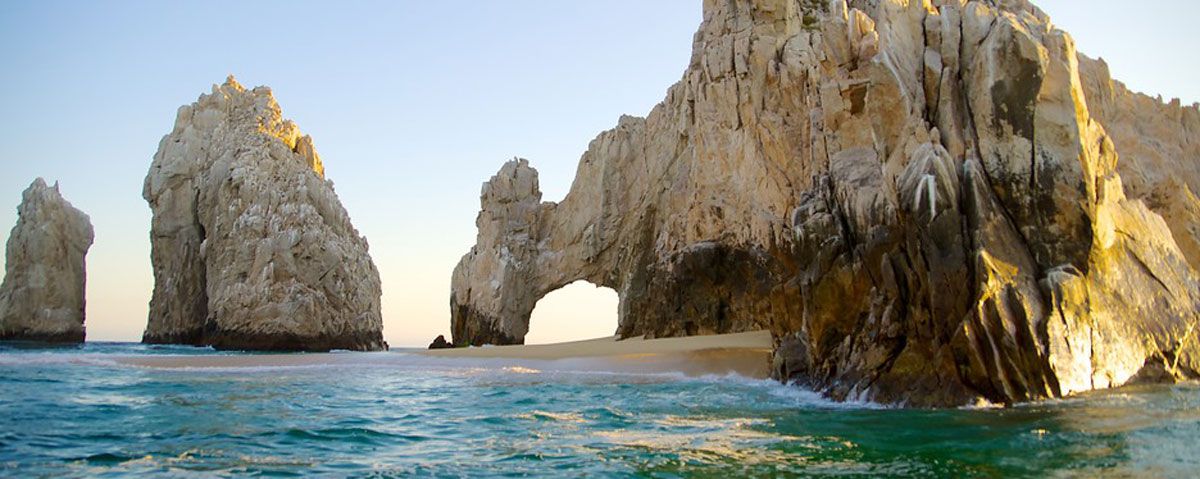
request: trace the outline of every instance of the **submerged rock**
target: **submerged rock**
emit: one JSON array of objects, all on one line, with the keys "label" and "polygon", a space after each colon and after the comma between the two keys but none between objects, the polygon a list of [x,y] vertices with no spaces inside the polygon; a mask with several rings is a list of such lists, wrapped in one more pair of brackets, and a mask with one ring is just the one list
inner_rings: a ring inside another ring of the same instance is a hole
[{"label": "submerged rock", "polygon": [[72,343],[84,342],[85,337],[86,254],[94,240],[93,228],[87,215],[75,208],[62,197],[57,183],[51,188],[39,177],[24,191],[22,201],[18,208],[18,220],[7,242],[6,273],[0,289],[0,339]]},{"label": "submerged rock", "polygon": [[[590,144],[568,196],[560,203],[542,202],[536,172],[523,159],[507,163],[482,189],[478,242],[453,271],[451,301],[454,344],[521,344],[536,300],[578,279],[619,291],[619,335],[658,337],[769,329],[775,338],[774,371],[779,380],[804,383],[838,399],[860,399],[920,406],[952,406],[987,401],[1007,404],[1117,386],[1142,378],[1169,380],[1200,377],[1200,347],[1195,340],[1200,297],[1192,235],[1199,230],[1200,204],[1188,194],[1156,206],[1153,193],[1196,178],[1197,109],[1162,106],[1118,92],[1104,75],[1083,76],[1073,40],[1027,0],[844,1],[735,0],[706,3],[690,66],[646,119],[626,117]],[[1121,176],[1127,171],[1155,171],[1139,180],[1144,192],[1127,197]],[[1151,124],[1114,142],[1101,123],[1111,117],[1123,130]],[[1088,108],[1092,95],[1102,96],[1099,116]],[[1129,145],[1132,157],[1117,161],[1122,144]],[[1151,135],[1168,130],[1163,144]]]},{"label": "submerged rock", "polygon": [[367,240],[358,234],[337,197],[309,137],[301,134],[296,124],[284,119],[269,88],[245,89],[231,78],[179,111],[174,130],[163,139],[145,180],[144,195],[153,213],[151,239],[155,287],[143,342],[206,345],[227,349],[294,350],[323,351],[333,349],[370,350],[383,349],[379,274],[369,255]]}]

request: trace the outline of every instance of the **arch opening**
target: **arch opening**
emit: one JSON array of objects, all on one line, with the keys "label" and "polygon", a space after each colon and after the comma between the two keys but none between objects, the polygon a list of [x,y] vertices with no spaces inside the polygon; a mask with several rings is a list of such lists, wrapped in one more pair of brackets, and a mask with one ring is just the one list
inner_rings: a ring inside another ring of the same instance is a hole
[{"label": "arch opening", "polygon": [[610,288],[595,285],[587,281],[580,280],[553,291],[539,299],[535,305],[529,320],[529,331],[525,338],[525,344],[546,344],[594,339],[615,335],[618,327],[618,313],[619,297],[616,291]]}]

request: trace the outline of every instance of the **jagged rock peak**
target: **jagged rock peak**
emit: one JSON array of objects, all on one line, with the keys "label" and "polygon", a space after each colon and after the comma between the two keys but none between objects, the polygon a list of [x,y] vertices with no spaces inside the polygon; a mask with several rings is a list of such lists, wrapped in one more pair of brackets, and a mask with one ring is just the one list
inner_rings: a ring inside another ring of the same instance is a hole
[{"label": "jagged rock peak", "polygon": [[63,198],[57,182],[51,187],[41,178],[37,178],[24,192],[18,210],[18,220],[7,241],[6,274],[0,289],[0,339],[57,342],[83,342],[85,337],[86,254],[94,239],[93,228],[87,215],[75,208]]},{"label": "jagged rock peak", "polygon": [[[539,194],[516,194],[511,201],[489,201],[489,189],[507,192],[512,178],[537,178],[527,164],[508,165],[484,187],[477,243],[454,269],[451,297],[453,344],[520,343],[527,331],[529,313],[540,296],[579,279],[619,291],[619,335],[657,337],[770,329],[775,339],[774,372],[780,380],[803,383],[838,399],[864,399],[921,406],[950,406],[986,401],[1009,404],[1144,381],[1200,378],[1200,348],[1191,334],[1198,322],[1200,205],[1192,194],[1200,184],[1196,112],[1129,94],[1100,67],[1076,54],[1074,41],[1028,0],[903,0],[707,0],[688,70],[645,119],[626,118],[588,145],[569,194],[559,203],[541,203]],[[1190,194],[1168,196],[1183,183]]]},{"label": "jagged rock peak", "polygon": [[146,178],[143,195],[153,211],[151,234],[155,287],[144,341],[211,345],[221,348],[288,350],[383,349],[379,274],[369,255],[367,240],[359,235],[337,197],[311,141],[291,120],[285,120],[269,88],[245,89],[231,77],[193,104],[180,107],[173,131],[162,140]]}]

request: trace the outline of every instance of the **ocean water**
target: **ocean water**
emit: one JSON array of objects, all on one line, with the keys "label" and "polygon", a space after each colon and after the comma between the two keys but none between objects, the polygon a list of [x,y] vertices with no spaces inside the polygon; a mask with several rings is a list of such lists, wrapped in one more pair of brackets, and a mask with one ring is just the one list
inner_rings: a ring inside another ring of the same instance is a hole
[{"label": "ocean water", "polygon": [[1195,477],[1200,474],[1200,385],[1123,390],[1062,401],[1004,409],[916,410],[891,409],[865,404],[834,404],[804,389],[736,377],[685,377],[681,375],[610,373],[581,361],[522,361],[435,359],[402,352],[332,354],[336,361],[313,365],[165,369],[125,364],[132,358],[224,354],[205,349],[91,342],[83,347],[45,350],[0,346],[0,477],[715,477],[859,476],[972,477]]}]

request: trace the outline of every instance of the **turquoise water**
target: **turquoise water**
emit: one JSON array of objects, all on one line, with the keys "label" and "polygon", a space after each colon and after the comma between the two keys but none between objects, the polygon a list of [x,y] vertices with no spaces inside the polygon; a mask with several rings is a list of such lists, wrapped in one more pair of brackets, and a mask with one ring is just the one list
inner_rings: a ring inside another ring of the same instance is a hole
[{"label": "turquoise water", "polygon": [[1113,392],[1064,401],[1006,409],[923,411],[834,404],[802,389],[742,378],[606,373],[584,362],[433,359],[400,352],[334,354],[326,365],[163,370],[122,364],[132,357],[227,354],[203,349],[91,343],[82,348],[31,350],[0,346],[0,476],[11,477],[294,477],[763,477],[799,475],[994,477],[1096,476],[1195,477],[1200,471],[1200,386],[1188,385]]}]

